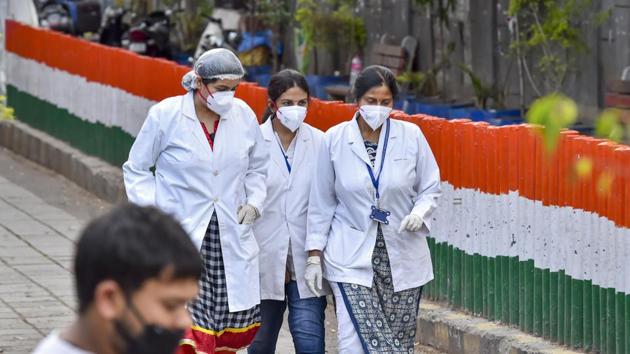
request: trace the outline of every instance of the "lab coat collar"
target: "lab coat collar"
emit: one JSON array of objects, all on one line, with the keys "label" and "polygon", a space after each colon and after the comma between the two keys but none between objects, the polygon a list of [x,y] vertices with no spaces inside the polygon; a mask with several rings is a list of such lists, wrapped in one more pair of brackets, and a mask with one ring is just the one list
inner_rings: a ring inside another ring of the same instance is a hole
[{"label": "lab coat collar", "polygon": [[[306,126],[304,122],[300,128],[299,128],[295,137],[295,147],[293,159],[292,170],[299,168],[305,157],[307,144],[310,139]],[[278,145],[278,143],[272,123],[272,119],[270,116],[261,127],[262,134],[265,141],[274,145]],[[270,146],[272,158],[287,177],[289,174],[285,162],[282,157],[278,157],[278,154],[273,152],[273,149],[278,149],[278,146]]]},{"label": "lab coat collar", "polygon": [[[352,151],[367,164],[371,166],[371,162],[367,153],[357,120],[359,113],[357,112],[353,117],[353,118],[349,125],[349,133],[348,142],[351,146]],[[399,133],[396,124],[391,120],[390,127],[387,156],[389,155],[393,149],[394,145],[398,139],[397,138]],[[384,126],[388,123],[385,122],[380,132],[377,155],[374,168],[378,170],[382,162],[381,159],[381,150],[384,143],[385,130]]]}]

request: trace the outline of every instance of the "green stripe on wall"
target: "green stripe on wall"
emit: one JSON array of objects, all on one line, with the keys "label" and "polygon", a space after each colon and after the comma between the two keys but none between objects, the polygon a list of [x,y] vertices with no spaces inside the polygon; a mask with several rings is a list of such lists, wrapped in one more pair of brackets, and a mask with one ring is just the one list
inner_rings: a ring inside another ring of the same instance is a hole
[{"label": "green stripe on wall", "polygon": [[60,108],[29,94],[19,90],[15,86],[7,85],[7,94],[8,104],[14,108],[17,119],[26,123],[35,128],[43,131],[65,142],[87,154],[98,157],[116,166],[121,166],[127,160],[129,151],[133,142],[134,138],[119,127],[108,127],[100,123],[92,123],[75,116],[68,111]]},{"label": "green stripe on wall", "polygon": [[[562,344],[577,348],[582,348],[603,353],[630,353],[630,318],[630,295],[617,292],[613,289],[602,289],[588,281],[573,279],[562,271],[558,272],[535,268],[532,260],[522,261],[515,257],[485,257],[478,255],[470,255],[446,243],[437,242],[432,238],[427,239],[434,263],[435,280],[425,286],[424,294],[432,300],[448,302],[451,307],[463,310],[473,314],[479,314],[479,304],[495,303],[494,316],[491,310],[487,317],[518,327],[529,333],[545,337]],[[484,297],[480,302],[478,296]]]}]

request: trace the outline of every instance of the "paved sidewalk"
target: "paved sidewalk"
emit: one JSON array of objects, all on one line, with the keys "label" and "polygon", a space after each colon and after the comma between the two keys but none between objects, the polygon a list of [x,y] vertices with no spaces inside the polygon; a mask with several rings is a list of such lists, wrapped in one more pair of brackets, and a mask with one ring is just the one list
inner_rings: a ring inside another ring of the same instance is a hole
[{"label": "paved sidewalk", "polygon": [[73,318],[75,301],[73,285],[71,279],[71,261],[73,250],[73,244],[84,222],[62,210],[47,204],[33,194],[0,176],[0,266],[0,304],[0,351],[7,353],[28,353],[41,338],[53,329],[65,325]]},{"label": "paved sidewalk", "polygon": [[66,325],[74,317],[75,299],[71,270],[74,243],[84,224],[91,218],[109,208],[108,204],[94,197],[59,175],[38,166],[0,147],[0,353],[20,354],[30,353],[36,344],[52,330]]}]

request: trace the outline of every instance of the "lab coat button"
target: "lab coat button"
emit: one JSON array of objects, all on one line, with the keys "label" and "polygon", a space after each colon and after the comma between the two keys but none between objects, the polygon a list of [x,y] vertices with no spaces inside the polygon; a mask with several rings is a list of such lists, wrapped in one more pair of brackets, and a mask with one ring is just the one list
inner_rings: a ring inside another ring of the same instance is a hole
[{"label": "lab coat button", "polygon": [[213,201],[215,203],[217,203],[219,200],[219,198],[214,198]]},{"label": "lab coat button", "polygon": [[214,176],[216,176],[220,173],[216,170],[214,170],[213,173]]}]

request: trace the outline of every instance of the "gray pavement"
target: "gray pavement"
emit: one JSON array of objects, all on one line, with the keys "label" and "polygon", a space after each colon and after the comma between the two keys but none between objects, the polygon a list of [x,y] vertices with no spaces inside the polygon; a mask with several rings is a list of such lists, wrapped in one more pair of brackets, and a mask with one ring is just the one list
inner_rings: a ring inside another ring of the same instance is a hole
[{"label": "gray pavement", "polygon": [[62,327],[73,319],[75,298],[71,274],[73,245],[82,227],[91,217],[103,212],[109,206],[63,178],[15,155],[4,149],[0,149],[0,353],[29,353],[41,338],[54,329]]},{"label": "gray pavement", "polygon": [[[0,353],[22,354],[31,352],[38,342],[52,330],[62,328],[74,318],[76,301],[72,281],[72,259],[74,243],[82,228],[90,219],[109,209],[111,205],[99,199],[60,176],[0,147]],[[329,305],[327,312],[327,353],[336,353],[336,324],[333,307]],[[278,343],[277,354],[294,354],[291,337],[285,322]],[[432,348],[417,346],[416,353],[440,353]]]}]

